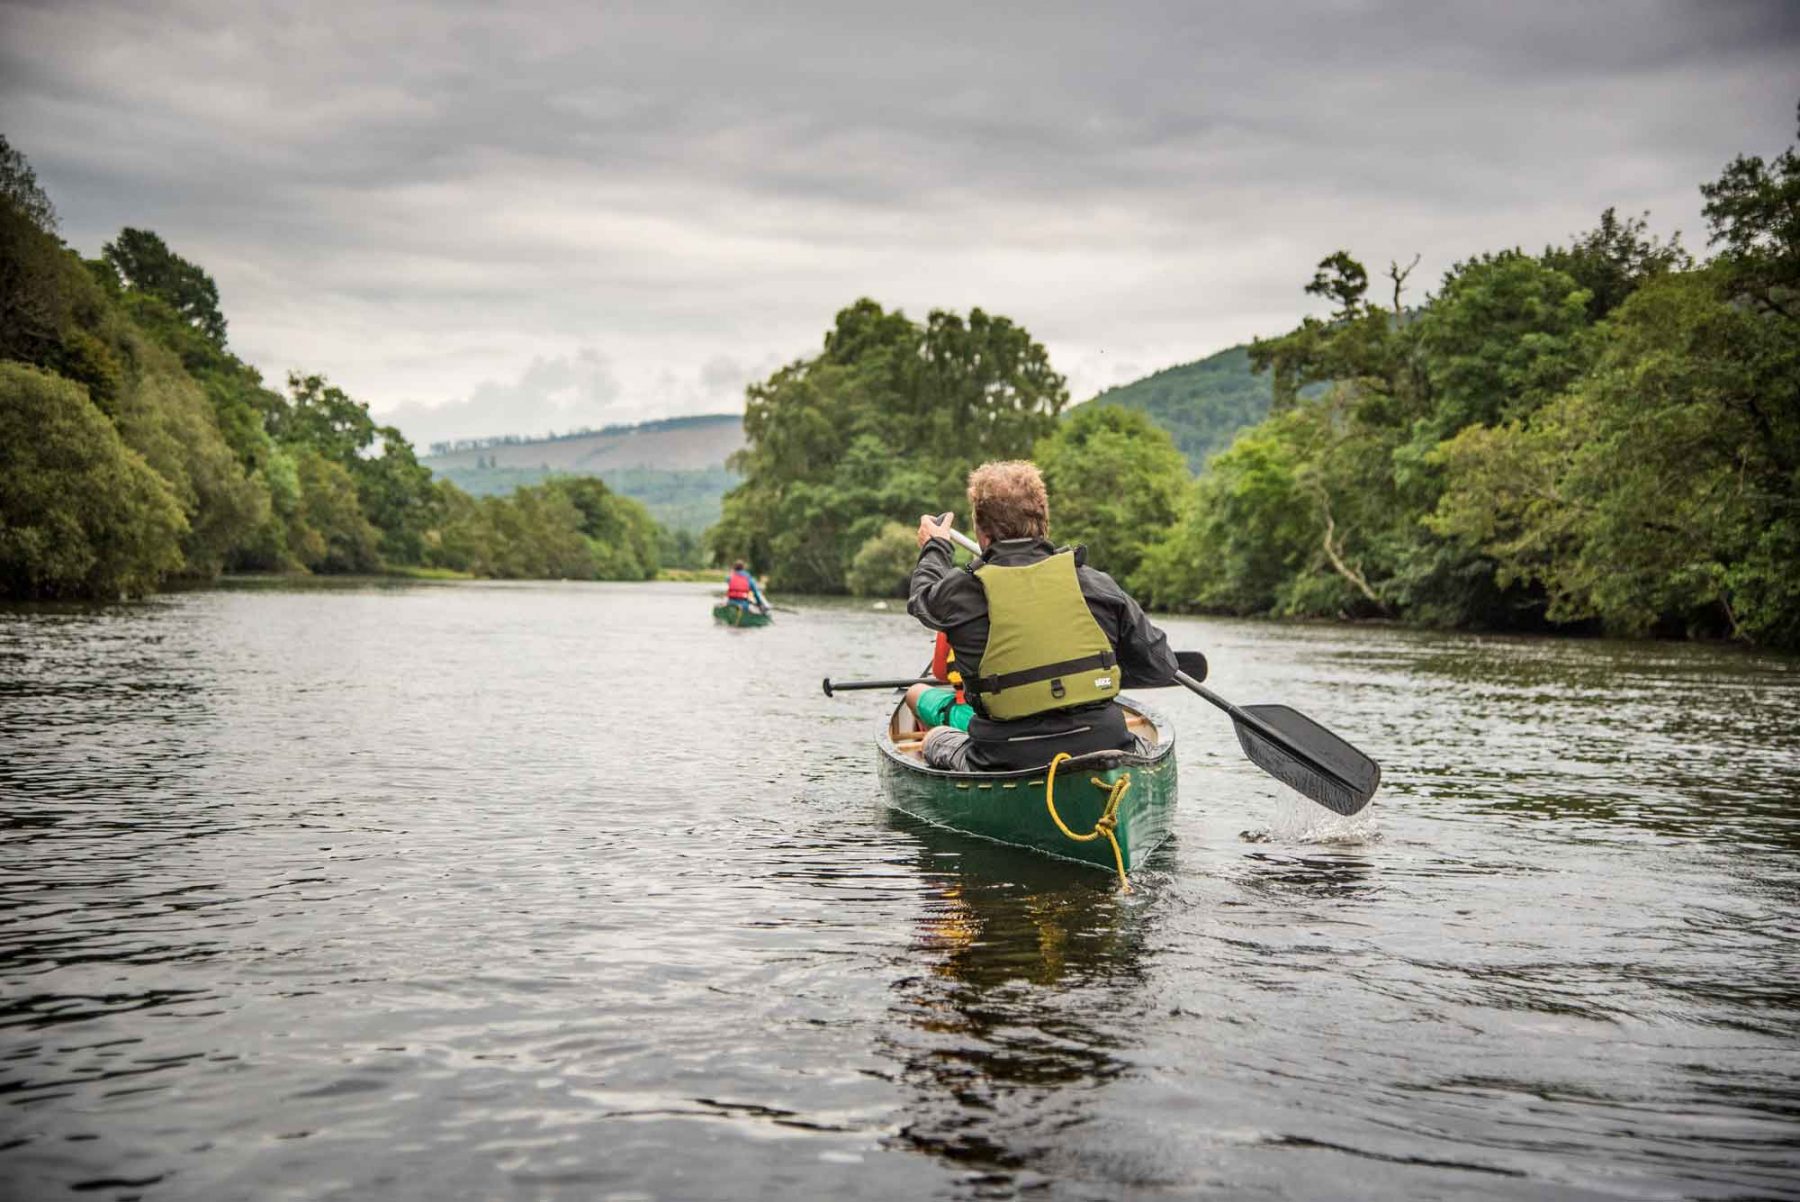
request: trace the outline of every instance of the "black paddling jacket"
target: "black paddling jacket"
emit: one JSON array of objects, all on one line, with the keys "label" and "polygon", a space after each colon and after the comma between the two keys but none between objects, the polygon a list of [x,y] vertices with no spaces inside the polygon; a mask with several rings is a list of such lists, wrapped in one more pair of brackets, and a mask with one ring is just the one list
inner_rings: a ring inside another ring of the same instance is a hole
[{"label": "black paddling jacket", "polygon": [[[908,611],[929,628],[945,631],[964,679],[978,679],[989,632],[986,594],[971,569],[984,563],[1005,567],[1028,566],[1058,551],[1047,539],[997,540],[974,565],[958,570],[953,564],[951,543],[932,538],[921,551],[911,578]],[[1079,754],[1097,750],[1129,748],[1132,742],[1119,705],[1106,702],[1004,722],[985,717],[977,694],[970,694],[978,716],[970,723],[971,759],[976,766],[996,770],[1034,767],[1047,763],[1058,751]],[[1150,622],[1139,605],[1108,575],[1085,564],[1085,548],[1074,549],[1079,586],[1093,616],[1116,653],[1122,688],[1172,686],[1179,667],[1165,635]]]}]

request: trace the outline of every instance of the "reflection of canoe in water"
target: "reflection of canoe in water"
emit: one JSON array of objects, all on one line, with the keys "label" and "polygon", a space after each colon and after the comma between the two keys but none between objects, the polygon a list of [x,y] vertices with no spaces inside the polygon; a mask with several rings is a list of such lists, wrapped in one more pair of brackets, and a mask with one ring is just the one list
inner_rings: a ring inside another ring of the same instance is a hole
[{"label": "reflection of canoe in water", "polygon": [[715,620],[728,625],[744,627],[758,627],[770,625],[772,619],[770,615],[730,604],[723,604],[714,607],[712,611]]},{"label": "reflection of canoe in water", "polygon": [[[894,808],[947,828],[1126,873],[1139,866],[1170,831],[1176,794],[1176,767],[1173,728],[1135,700],[1121,699],[1133,731],[1156,741],[1149,755],[1107,751],[1059,761],[1053,771],[1043,767],[1019,772],[957,773],[928,767],[920,757],[921,738],[902,702],[878,737],[881,775]],[[1098,824],[1110,811],[1113,820],[1112,841]]]}]

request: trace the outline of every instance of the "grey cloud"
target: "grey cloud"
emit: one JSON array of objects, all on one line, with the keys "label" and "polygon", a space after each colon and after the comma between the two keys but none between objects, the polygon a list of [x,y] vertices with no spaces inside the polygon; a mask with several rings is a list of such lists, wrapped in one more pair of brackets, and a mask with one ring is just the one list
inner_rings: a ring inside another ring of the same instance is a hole
[{"label": "grey cloud", "polygon": [[[1740,151],[1770,152],[1789,142],[1800,79],[1800,7],[1781,3],[1246,6],[1175,3],[1049,8],[921,4],[869,12],[824,2],[786,5],[396,4],[219,5],[177,0],[128,7],[61,0],[0,8],[0,93],[9,137],[31,156],[62,213],[66,237],[90,254],[123,224],[152,226],[218,277],[236,345],[267,370],[319,368],[379,408],[448,420],[506,413],[476,381],[518,379],[576,346],[604,346],[619,389],[610,410],[644,416],[736,405],[745,377],[813,349],[835,309],[864,294],[910,310],[978,305],[1015,317],[1047,343],[1078,397],[1119,381],[1120,363],[1151,370],[1296,321],[1313,262],[1342,245],[1376,264],[1422,252],[1421,282],[1480,249],[1565,239],[1612,203],[1699,238],[1697,185]],[[517,428],[537,412],[519,392]]]}]

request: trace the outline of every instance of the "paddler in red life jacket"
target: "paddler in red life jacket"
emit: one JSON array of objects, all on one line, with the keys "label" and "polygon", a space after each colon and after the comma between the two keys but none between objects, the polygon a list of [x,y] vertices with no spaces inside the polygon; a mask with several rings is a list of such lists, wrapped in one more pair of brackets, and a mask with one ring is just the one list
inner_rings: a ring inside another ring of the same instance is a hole
[{"label": "paddler in red life jacket", "polygon": [[748,610],[752,608],[752,599],[757,609],[767,613],[768,607],[753,576],[747,571],[745,563],[741,560],[734,563],[726,584],[728,604]]},{"label": "paddler in red life jacket", "polygon": [[925,514],[918,528],[920,555],[911,578],[908,611],[928,627],[943,633],[964,686],[961,699],[953,687],[914,685],[907,702],[928,730],[921,753],[930,766],[952,770],[1016,770],[1046,765],[1059,751],[1077,755],[1104,750],[1150,750],[1126,726],[1124,711],[1113,701],[1121,688],[1170,686],[1180,668],[1165,636],[1110,576],[1085,564],[1085,548],[1057,548],[1048,539],[1048,500],[1040,473],[1029,461],[985,463],[969,476],[968,497],[981,555],[962,570],[953,565],[947,521]]}]

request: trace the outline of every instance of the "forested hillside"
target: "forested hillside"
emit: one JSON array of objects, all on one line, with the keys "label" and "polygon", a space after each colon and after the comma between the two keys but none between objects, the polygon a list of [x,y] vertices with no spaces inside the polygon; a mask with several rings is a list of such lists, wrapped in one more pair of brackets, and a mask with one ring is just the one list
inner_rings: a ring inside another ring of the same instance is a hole
[{"label": "forested hillside", "polygon": [[593,480],[561,481],[479,500],[432,476],[397,429],[376,424],[365,407],[317,374],[293,373],[278,393],[231,351],[215,281],[149,231],[127,228],[93,260],[84,260],[58,238],[55,209],[23,157],[0,137],[0,596],[116,598],[146,593],[172,578],[206,580],[227,569],[329,572],[434,569],[498,576],[645,578],[657,570],[661,534],[642,507]]},{"label": "forested hillside", "polygon": [[1228,445],[1237,432],[1263,420],[1269,413],[1272,395],[1270,378],[1253,370],[1247,346],[1235,346],[1198,361],[1168,368],[1126,385],[1102,391],[1089,404],[1114,406],[1142,411],[1171,436],[1193,472],[1200,472],[1208,456]]}]

